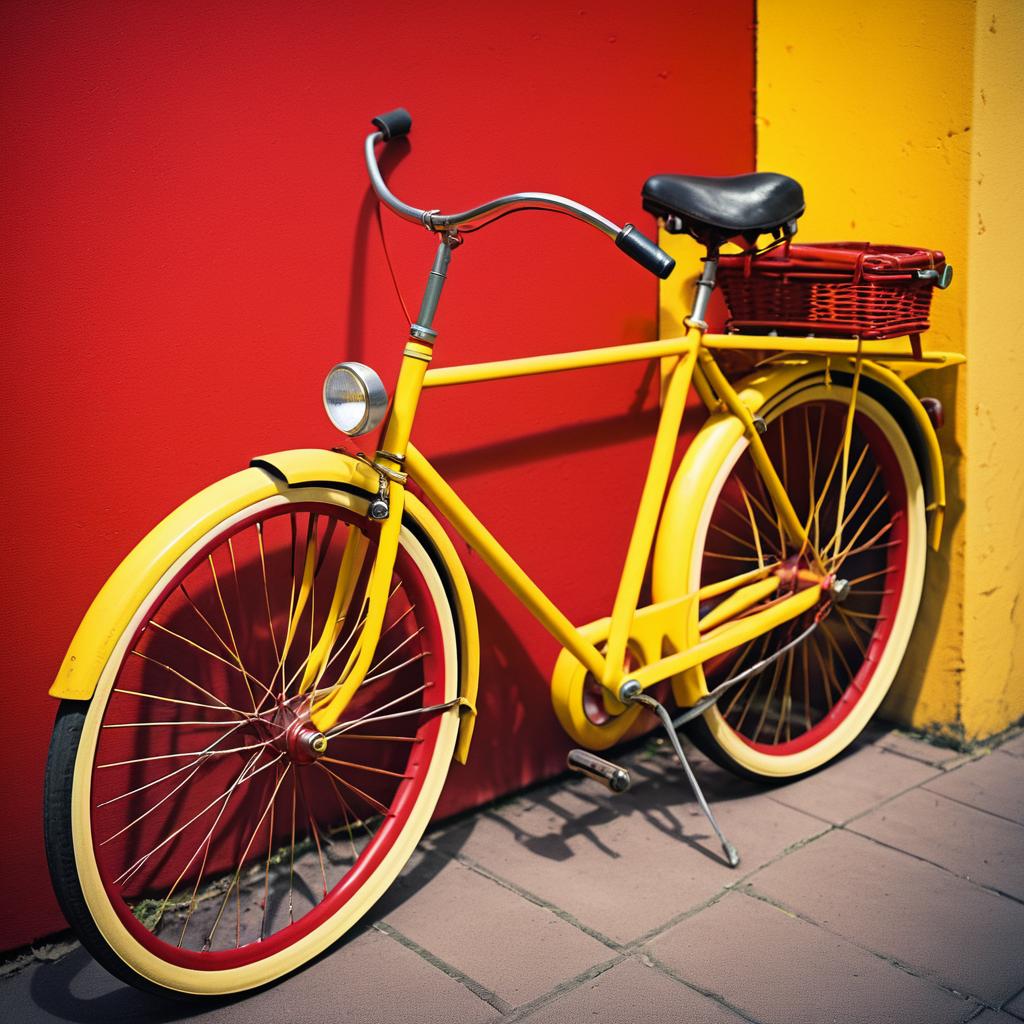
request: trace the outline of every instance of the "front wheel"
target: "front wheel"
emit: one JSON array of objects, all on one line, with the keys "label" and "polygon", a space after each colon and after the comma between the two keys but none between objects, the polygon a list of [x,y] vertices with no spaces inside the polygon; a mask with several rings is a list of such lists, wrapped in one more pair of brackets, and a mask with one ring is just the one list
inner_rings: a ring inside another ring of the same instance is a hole
[{"label": "front wheel", "polygon": [[410,857],[438,800],[457,737],[458,658],[454,618],[437,567],[415,532],[403,526],[382,633],[371,668],[340,720],[322,737],[307,723],[310,699],[339,682],[361,640],[365,589],[380,529],[365,516],[366,499],[342,491],[315,487],[278,492],[225,515],[181,555],[167,561],[116,644],[89,702],[63,702],[51,742],[46,781],[46,841],[53,883],[66,916],[92,954],[114,974],[140,987],[212,996],[261,986],[305,963],[347,931],[377,900]]},{"label": "front wheel", "polygon": [[[903,431],[885,407],[862,390],[857,398],[848,460],[846,498],[840,503],[843,438],[852,391],[836,381],[805,386],[765,411],[767,450],[827,572],[840,581],[828,602],[699,668],[708,690],[759,665],[688,728],[692,740],[714,760],[742,776],[769,779],[794,778],[809,773],[838,755],[859,735],[892,684],[909,640],[922,593],[926,551],[925,499],[917,463]],[[745,438],[733,443],[706,497],[692,543],[690,590],[773,563],[792,569],[814,569],[808,553],[790,543],[771,498],[754,467]],[[747,612],[754,613],[777,598],[773,594]],[[816,614],[822,619],[799,643],[792,644],[813,625]]]}]

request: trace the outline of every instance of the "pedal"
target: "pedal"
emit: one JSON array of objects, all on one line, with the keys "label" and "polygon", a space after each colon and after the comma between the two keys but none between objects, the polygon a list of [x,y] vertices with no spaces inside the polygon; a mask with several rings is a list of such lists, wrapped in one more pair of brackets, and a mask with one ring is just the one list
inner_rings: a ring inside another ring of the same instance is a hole
[{"label": "pedal", "polygon": [[567,767],[572,770],[604,784],[611,792],[620,793],[627,791],[631,784],[631,778],[627,770],[609,761],[583,749],[572,749],[567,756]]}]

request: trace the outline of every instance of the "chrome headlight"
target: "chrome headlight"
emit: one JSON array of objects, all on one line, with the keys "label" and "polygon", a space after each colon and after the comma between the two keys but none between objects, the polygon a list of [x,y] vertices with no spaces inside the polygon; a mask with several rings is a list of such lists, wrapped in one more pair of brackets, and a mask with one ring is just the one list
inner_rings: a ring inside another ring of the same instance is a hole
[{"label": "chrome headlight", "polygon": [[384,418],[388,401],[387,393],[378,374],[368,366],[357,362],[345,362],[337,365],[329,372],[324,382],[323,395],[324,406],[331,421],[340,431],[352,436],[362,435],[375,429]]}]

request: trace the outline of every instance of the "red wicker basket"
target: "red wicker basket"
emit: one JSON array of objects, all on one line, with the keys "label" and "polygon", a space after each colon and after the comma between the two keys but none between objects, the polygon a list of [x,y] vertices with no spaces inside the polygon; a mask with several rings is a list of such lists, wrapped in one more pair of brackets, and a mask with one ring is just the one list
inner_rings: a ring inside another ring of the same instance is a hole
[{"label": "red wicker basket", "polygon": [[945,287],[951,275],[942,252],[901,246],[881,246],[858,242],[840,242],[809,245],[785,244],[760,255],[749,253],[720,256],[718,275],[730,313],[725,329],[750,333],[811,334],[879,339],[918,334],[927,329],[932,291],[936,284]]}]

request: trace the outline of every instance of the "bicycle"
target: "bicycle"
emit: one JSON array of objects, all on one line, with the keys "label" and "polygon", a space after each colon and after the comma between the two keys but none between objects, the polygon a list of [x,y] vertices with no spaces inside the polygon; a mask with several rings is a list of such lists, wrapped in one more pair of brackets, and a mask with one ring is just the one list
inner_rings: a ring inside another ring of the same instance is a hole
[{"label": "bicycle", "polygon": [[[637,731],[645,708],[660,719],[731,865],[739,859],[708,808],[676,734],[681,727],[714,759],[739,774],[768,780],[799,777],[830,761],[859,735],[894,679],[917,613],[928,540],[937,545],[945,496],[932,407],[921,403],[904,383],[911,372],[961,361],[898,341],[754,333],[710,334],[704,319],[720,262],[744,278],[759,237],[773,238],[760,263],[788,247],[805,204],[799,184],[778,174],[713,180],[664,175],[647,181],[643,203],[670,232],[688,232],[708,249],[691,313],[679,338],[471,365],[430,368],[437,334],[432,326],[453,252],[469,233],[508,213],[539,209],[567,213],[611,237],[620,249],[661,279],[673,272],[674,260],[629,224],[622,228],[573,200],[544,193],[516,193],[451,216],[410,206],[391,194],[377,166],[377,146],[409,133],[412,121],[402,108],[376,118],[364,149],[372,186],[384,206],[436,234],[437,251],[390,403],[378,374],[360,363],[339,363],[326,377],[323,400],[333,424],[352,437],[384,426],[376,455],[303,449],[267,455],[188,500],[154,529],[117,568],[86,614],[50,691],[60,701],[45,777],[46,847],[54,887],[67,918],[91,953],[116,976],[145,989],[217,996],[261,986],[299,967],[345,933],[373,905],[405,865],[431,817],[452,759],[467,761],[476,713],[480,650],[472,592],[455,548],[411,480],[563,647],[550,678],[554,712],[580,749],[568,763],[617,791],[628,787],[628,773],[597,754]],[[610,616],[577,628],[530,579],[410,440],[421,393],[438,387],[659,358],[666,366],[659,423],[618,590]],[[669,480],[685,402],[692,386],[709,416]],[[744,380],[730,381],[715,356],[726,350],[753,351],[764,357]],[[913,271],[921,287],[948,284],[948,267]],[[672,688],[676,718],[650,690],[661,682]],[[742,235],[747,255],[721,256],[721,245]],[[649,564],[652,601],[639,604]]]}]

